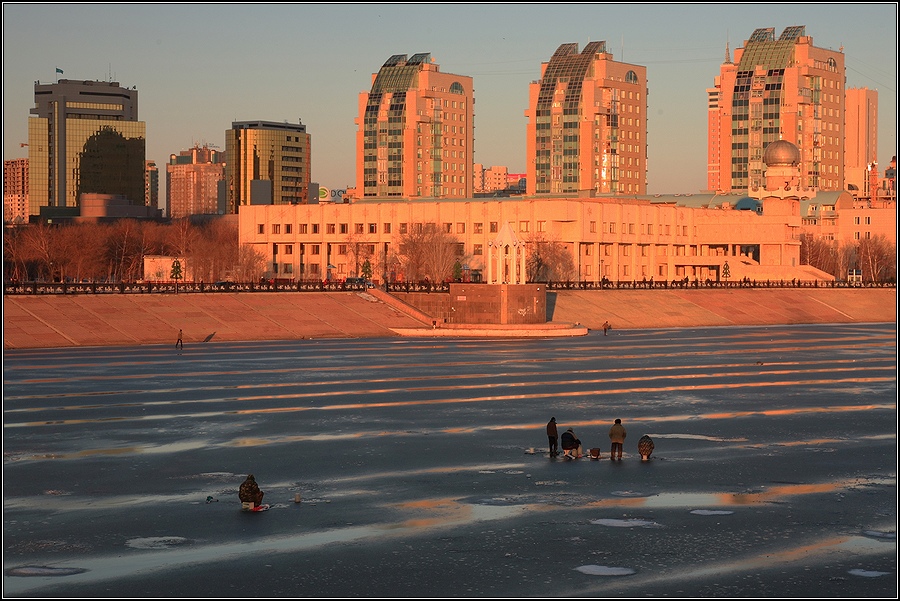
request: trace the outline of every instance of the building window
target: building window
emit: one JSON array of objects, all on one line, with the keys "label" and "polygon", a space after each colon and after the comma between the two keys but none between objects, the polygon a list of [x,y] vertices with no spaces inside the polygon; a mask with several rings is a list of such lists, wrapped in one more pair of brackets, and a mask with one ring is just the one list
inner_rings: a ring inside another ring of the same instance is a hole
[{"label": "building window", "polygon": [[293,272],[292,265],[293,264],[287,263],[283,265],[283,273],[287,274],[291,274]]},{"label": "building window", "polygon": [[308,224],[303,223],[305,224],[299,224],[299,233],[302,234],[307,234],[308,232]]},{"label": "building window", "polygon": [[369,223],[371,224],[368,224],[369,234],[377,234],[377,224],[373,223]]},{"label": "building window", "polygon": [[285,224],[285,234],[292,234],[292,224]]},{"label": "building window", "polygon": [[582,245],[584,252],[584,256],[590,256],[592,255],[593,245],[591,244],[584,244]]},{"label": "building window", "polygon": [[452,233],[452,224],[450,223],[445,223],[444,222],[443,227],[445,233]]},{"label": "building window", "polygon": [[490,233],[497,233],[498,231],[498,222],[490,222],[490,224],[489,229]]},{"label": "building window", "polygon": [[340,244],[342,245],[338,245],[338,254],[341,255],[347,255],[348,245],[344,244]]},{"label": "building window", "polygon": [[614,222],[610,222],[609,225],[608,233],[614,234],[615,232],[616,234],[616,225]]},{"label": "building window", "polygon": [[400,234],[405,236],[408,232],[408,224],[406,223],[401,223],[400,226]]},{"label": "building window", "polygon": [[281,225],[279,224],[272,224],[272,234],[280,234],[281,232]]},{"label": "building window", "polygon": [[546,230],[546,222],[544,221],[538,221],[537,224],[537,231],[540,232],[545,232]]},{"label": "building window", "polygon": [[358,234],[364,234],[364,224],[360,223],[356,223],[358,224],[355,224],[355,233]]},{"label": "building window", "polygon": [[265,230],[264,224],[258,224],[258,234],[264,234],[264,230]]},{"label": "building window", "polygon": [[320,255],[320,245],[318,244],[313,244],[311,245],[310,246],[310,254],[313,255]]},{"label": "building window", "polygon": [[383,230],[385,234],[390,234],[392,230],[391,225],[391,223],[384,223],[383,226]]},{"label": "building window", "polygon": [[318,223],[314,223],[313,225],[312,223],[312,234],[319,234],[319,225]]},{"label": "building window", "polygon": [[328,224],[326,224],[326,234],[332,234],[332,235],[336,233],[336,224],[332,223]]},{"label": "building window", "polygon": [[340,234],[341,234],[345,235],[349,233],[349,226],[347,223],[344,223],[340,224]]},{"label": "building window", "polygon": [[527,221],[520,221],[519,231],[522,232],[528,232],[529,230],[529,222]]},{"label": "building window", "polygon": [[287,244],[285,245],[284,246],[284,254],[290,255],[293,254],[293,245],[291,244]]},{"label": "building window", "polygon": [[457,223],[457,233],[460,234],[465,234],[466,226],[465,228],[465,223]]},{"label": "building window", "polygon": [[483,255],[483,245],[481,244],[475,244],[473,247],[473,255]]},{"label": "building window", "polygon": [[596,221],[590,221],[589,224],[589,232],[592,233],[596,233]]},{"label": "building window", "polygon": [[474,223],[473,225],[475,234],[482,234],[483,232],[483,223]]}]

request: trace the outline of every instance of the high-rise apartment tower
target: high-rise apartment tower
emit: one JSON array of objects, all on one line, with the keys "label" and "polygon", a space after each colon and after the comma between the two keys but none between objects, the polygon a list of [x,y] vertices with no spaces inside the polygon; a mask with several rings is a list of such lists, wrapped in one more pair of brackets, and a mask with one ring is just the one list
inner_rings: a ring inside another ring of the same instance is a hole
[{"label": "high-rise apartment tower", "polygon": [[305,125],[262,121],[232,122],[232,128],[226,131],[226,176],[227,213],[237,213],[240,206],[251,204],[304,204],[310,202],[309,193],[311,153],[311,140]]},{"label": "high-rise apartment tower", "polygon": [[225,179],[225,158],[223,153],[205,145],[201,147],[196,146],[189,150],[181,151],[178,155],[172,154],[166,167],[167,197],[168,216],[172,218],[182,218],[198,214],[216,214],[225,211],[225,206],[219,207],[219,182]]},{"label": "high-rise apartment tower", "polygon": [[472,78],[441,72],[429,53],[394,55],[387,60],[377,74],[373,74],[372,90],[360,94],[357,124],[357,172],[355,197],[360,198],[466,198],[472,197],[473,175],[474,107]]},{"label": "high-rise apartment tower", "polygon": [[735,49],[733,63],[726,47],[726,56],[713,87],[708,89],[708,189],[716,193],[760,189],[765,185],[763,155],[768,144],[783,139],[795,144],[800,152],[800,190],[840,191],[844,189],[845,66],[843,52],[815,47],[811,36],[806,35],[805,26],[792,26],[784,29],[776,40],[774,28],[757,28],[742,47]]},{"label": "high-rise apartment tower", "polygon": [[604,41],[590,42],[580,54],[576,43],[560,45],[549,61],[541,65],[541,78],[530,85],[527,133],[527,194],[564,194],[591,191],[598,194],[645,194],[647,183],[647,84],[646,67],[614,61]]},{"label": "high-rise apartment tower", "polygon": [[145,201],[145,153],[146,123],[138,121],[138,91],[121,87],[118,82],[62,80],[52,84],[34,83],[35,108],[31,108],[29,122],[29,215],[39,215],[42,207],[78,207],[81,193],[92,193],[124,195],[131,204],[143,206]]},{"label": "high-rise apartment tower", "polygon": [[878,91],[865,88],[851,88],[846,90],[845,125],[846,130],[844,151],[845,177],[846,186],[855,196],[869,198],[878,187],[879,176],[877,164]]},{"label": "high-rise apartment tower", "polygon": [[29,161],[26,157],[4,161],[3,195],[4,199],[4,224],[20,224],[28,222],[28,198],[29,176]]}]

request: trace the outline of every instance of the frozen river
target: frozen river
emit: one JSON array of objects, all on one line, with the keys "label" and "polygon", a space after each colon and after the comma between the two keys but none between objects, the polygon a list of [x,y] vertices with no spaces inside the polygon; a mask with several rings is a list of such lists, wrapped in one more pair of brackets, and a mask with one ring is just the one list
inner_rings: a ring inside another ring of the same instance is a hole
[{"label": "frozen river", "polygon": [[[897,445],[896,324],[860,324],[621,331],[558,340],[371,339],[189,344],[179,353],[171,345],[7,351],[4,358],[4,595],[18,597],[897,597]],[[603,453],[601,460],[549,458],[544,428],[551,416]],[[266,513],[241,513],[236,490],[247,474],[254,473],[272,508]],[[617,417],[627,429],[624,461],[610,462],[608,430]],[[645,433],[656,442],[651,461],[641,463],[636,442]]]}]

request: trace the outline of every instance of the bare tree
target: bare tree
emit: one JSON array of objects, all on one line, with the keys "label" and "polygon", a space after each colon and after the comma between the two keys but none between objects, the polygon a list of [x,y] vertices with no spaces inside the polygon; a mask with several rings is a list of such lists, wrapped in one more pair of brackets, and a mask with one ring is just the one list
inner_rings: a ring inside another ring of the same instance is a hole
[{"label": "bare tree", "polygon": [[238,252],[237,261],[234,268],[233,277],[238,281],[245,282],[256,281],[264,274],[265,270],[266,258],[250,244],[244,244],[239,247]]},{"label": "bare tree", "polygon": [[535,232],[527,238],[526,268],[528,281],[533,282],[564,281],[572,280],[575,271],[574,262],[570,253],[566,250],[565,245],[557,239],[550,239],[542,232]]},{"label": "bare tree", "polygon": [[399,249],[398,253],[406,279],[414,281],[428,279],[434,282],[442,282],[452,278],[454,266],[460,256],[458,240],[453,236],[445,232],[434,223],[416,223],[411,225],[408,233],[400,236]]},{"label": "bare tree", "polygon": [[879,282],[892,280],[896,280],[896,245],[890,243],[885,235],[878,235],[873,238],[864,238],[859,241],[857,258],[858,266],[862,273],[863,280]]}]

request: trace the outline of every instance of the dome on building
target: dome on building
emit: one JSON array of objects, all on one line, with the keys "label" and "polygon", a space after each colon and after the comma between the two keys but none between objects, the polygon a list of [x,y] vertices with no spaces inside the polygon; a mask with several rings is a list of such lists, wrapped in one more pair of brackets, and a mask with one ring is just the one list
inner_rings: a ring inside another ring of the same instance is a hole
[{"label": "dome on building", "polygon": [[734,205],[734,210],[751,210],[760,213],[762,208],[762,203],[757,199],[747,196],[740,198]]},{"label": "dome on building", "polygon": [[768,166],[779,165],[799,165],[800,161],[800,153],[797,146],[785,140],[779,140],[769,144],[766,148],[763,159],[764,163]]}]

